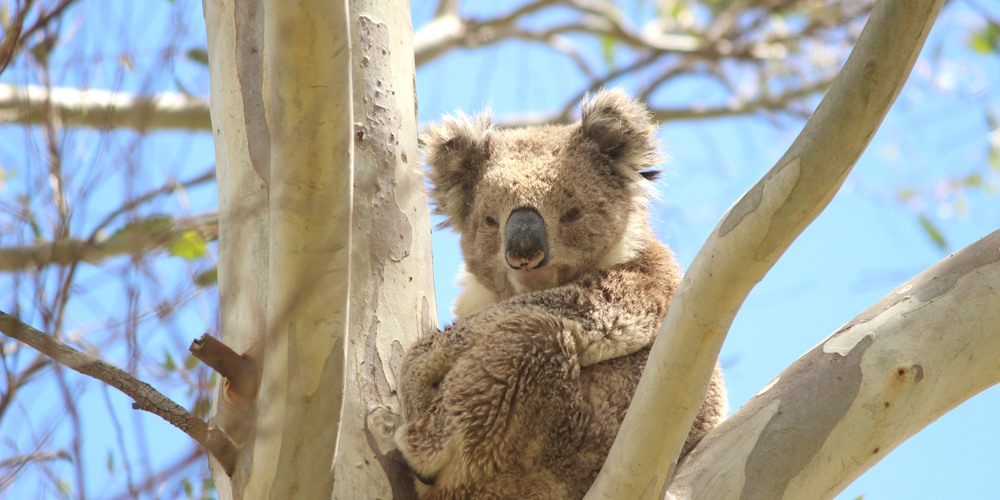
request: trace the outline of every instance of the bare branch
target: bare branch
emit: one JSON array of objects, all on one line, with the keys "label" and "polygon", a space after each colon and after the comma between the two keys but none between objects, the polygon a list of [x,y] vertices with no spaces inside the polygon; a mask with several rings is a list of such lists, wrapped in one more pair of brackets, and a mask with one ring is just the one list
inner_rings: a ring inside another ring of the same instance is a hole
[{"label": "bare branch", "polygon": [[0,462],[0,469],[12,469],[0,477],[0,491],[4,490],[12,483],[23,468],[27,465],[38,462],[47,462],[57,460],[72,460],[72,457],[66,452],[61,450],[57,452],[37,452],[24,455],[20,455],[1,461]]},{"label": "bare branch", "polygon": [[106,496],[105,498],[111,498],[115,500],[133,500],[138,497],[140,493],[145,493],[167,482],[169,479],[190,467],[204,457],[204,449],[199,447],[194,447],[190,453],[182,457],[171,465],[166,466],[154,474],[152,474],[144,479],[131,490],[115,495]]},{"label": "bare branch", "polygon": [[0,84],[0,122],[21,122],[31,124],[41,124],[45,119],[46,106],[51,105],[64,126],[82,126],[102,129],[131,128],[140,130],[172,129],[211,131],[211,123],[208,102],[180,93],[163,93],[150,96],[141,96],[129,93],[90,89],[55,88],[50,92],[39,86],[18,87],[10,84]]},{"label": "bare branch", "polygon": [[21,4],[10,24],[0,45],[0,75],[6,69],[18,50],[23,46],[25,41],[38,31],[44,29],[55,19],[61,16],[68,7],[77,0],[62,0],[48,12],[42,11],[29,28],[24,29],[24,22],[34,4],[34,0],[29,0]]},{"label": "bare branch", "polygon": [[0,332],[24,343],[51,357],[56,362],[82,374],[96,379],[116,388],[134,400],[133,408],[149,412],[159,416],[184,432],[210,452],[231,474],[234,467],[236,448],[221,432],[210,432],[208,425],[146,383],[139,380],[130,374],[93,356],[76,350],[55,338],[31,327],[0,310]]},{"label": "bare branch", "polygon": [[764,111],[774,111],[787,110],[790,103],[813,95],[829,87],[835,77],[829,77],[805,84],[800,87],[777,94],[769,94],[750,99],[735,100],[728,104],[716,106],[703,106],[694,105],[689,107],[665,108],[655,108],[651,110],[654,119],[660,122],[687,120],[693,120],[743,115]]},{"label": "bare branch", "polygon": [[189,231],[196,231],[204,241],[214,241],[218,236],[218,219],[216,213],[212,212],[195,216],[178,219],[171,219],[167,217],[154,217],[128,224],[110,237],[102,240],[89,240],[68,238],[27,247],[16,247],[0,248],[0,272],[26,269],[33,266],[40,267],[51,265],[69,265],[80,261],[95,263],[117,255],[142,254],[168,246]]},{"label": "bare branch", "polygon": [[[685,107],[651,107],[650,112],[655,120],[662,123],[674,121],[697,120],[731,116],[747,115],[764,111],[788,111],[790,103],[806,98],[829,87],[835,77],[830,77],[804,84],[803,86],[776,94],[763,95],[749,99],[735,100],[727,104],[707,106],[692,105]],[[548,115],[540,114],[512,115],[498,119],[498,127],[509,128],[536,125],[552,125],[569,123],[572,119],[570,115],[560,112]]]},{"label": "bare branch", "polygon": [[24,455],[20,455],[0,461],[0,469],[7,468],[18,468],[30,462],[61,460],[70,460],[70,456],[64,451],[56,452],[37,452]]},{"label": "bare branch", "polygon": [[628,412],[604,467],[587,498],[649,498],[662,494],[691,425],[702,402],[724,338],[743,300],[802,230],[822,211],[832,198],[867,145],[906,80],[944,0],[885,0],[878,2],[856,46],[836,81],[789,150],[758,184],[728,211],[694,260],[673,299]]}]

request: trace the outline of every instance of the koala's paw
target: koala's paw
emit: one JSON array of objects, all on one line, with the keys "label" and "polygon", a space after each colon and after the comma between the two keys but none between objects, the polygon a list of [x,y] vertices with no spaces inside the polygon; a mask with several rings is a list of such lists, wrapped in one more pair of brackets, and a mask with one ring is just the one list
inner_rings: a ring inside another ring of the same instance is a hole
[{"label": "koala's paw", "polygon": [[449,426],[445,420],[446,415],[432,407],[422,417],[412,422],[407,423],[397,429],[394,436],[395,443],[417,478],[424,484],[434,484],[440,471],[453,460],[456,447],[451,439]]}]

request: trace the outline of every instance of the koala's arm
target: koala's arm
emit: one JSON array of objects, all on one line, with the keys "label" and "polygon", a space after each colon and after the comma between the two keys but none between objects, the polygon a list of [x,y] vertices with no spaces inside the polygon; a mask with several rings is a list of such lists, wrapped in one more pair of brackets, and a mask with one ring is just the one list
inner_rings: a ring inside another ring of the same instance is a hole
[{"label": "koala's arm", "polygon": [[580,364],[585,366],[634,353],[654,340],[680,279],[680,272],[670,252],[657,241],[649,243],[633,260],[596,272],[590,273],[568,284],[548,290],[519,295],[504,302],[484,314],[522,315],[538,313],[555,314],[563,319],[564,324],[572,328]]},{"label": "koala's arm", "polygon": [[452,327],[447,327],[443,330],[418,340],[407,351],[400,369],[399,391],[405,420],[410,421],[418,418],[425,413],[438,393],[438,386],[453,365],[457,356],[468,348],[469,336]]}]

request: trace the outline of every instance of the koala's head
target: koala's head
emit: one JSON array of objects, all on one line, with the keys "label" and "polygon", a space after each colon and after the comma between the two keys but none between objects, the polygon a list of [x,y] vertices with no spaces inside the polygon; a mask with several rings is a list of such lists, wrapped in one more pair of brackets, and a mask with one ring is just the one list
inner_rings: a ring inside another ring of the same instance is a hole
[{"label": "koala's head", "polygon": [[481,284],[501,298],[565,284],[586,272],[629,261],[644,244],[649,231],[646,207],[649,180],[658,172],[650,170],[661,161],[654,127],[644,106],[619,90],[604,91],[583,102],[581,120],[573,125],[500,130],[492,129],[489,115],[448,117],[425,136],[425,160],[430,167],[431,193],[437,212],[445,217],[442,226],[452,226],[459,232],[466,268]]}]

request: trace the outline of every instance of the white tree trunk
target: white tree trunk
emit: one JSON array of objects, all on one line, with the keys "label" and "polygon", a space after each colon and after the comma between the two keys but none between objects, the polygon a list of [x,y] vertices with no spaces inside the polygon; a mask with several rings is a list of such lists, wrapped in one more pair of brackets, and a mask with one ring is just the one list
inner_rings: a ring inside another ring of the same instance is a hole
[{"label": "white tree trunk", "polygon": [[1000,265],[1000,230],[933,266],[901,286],[801,357],[705,439],[679,467],[667,491],[675,498],[832,498],[899,444],[965,400],[1000,381]]},{"label": "white tree trunk", "polygon": [[406,498],[415,496],[409,470],[391,439],[400,414],[395,378],[405,349],[421,335],[435,330],[437,325],[432,266],[429,214],[417,143],[415,76],[410,15],[407,1],[391,3],[369,0],[351,1],[351,28],[354,101],[355,186],[352,261],[349,358],[340,450],[334,469],[336,498]]},{"label": "white tree trunk", "polygon": [[412,36],[408,10],[385,4],[353,3],[339,2],[305,1],[292,6],[282,1],[244,2],[205,0],[212,85],[212,119],[216,142],[220,202],[219,275],[223,341],[259,364],[261,379],[256,401],[246,401],[224,388],[219,391],[211,422],[227,431],[241,449],[232,478],[213,463],[213,476],[222,498],[368,498],[400,496],[412,491],[406,471],[394,457],[391,437],[396,421],[395,374],[405,346],[436,324],[431,267],[429,221],[417,151]]}]

